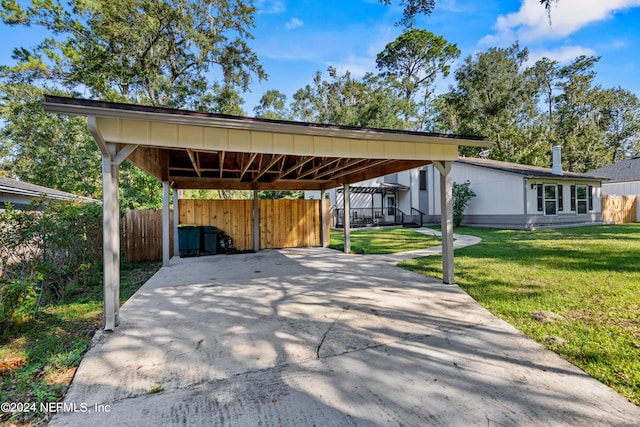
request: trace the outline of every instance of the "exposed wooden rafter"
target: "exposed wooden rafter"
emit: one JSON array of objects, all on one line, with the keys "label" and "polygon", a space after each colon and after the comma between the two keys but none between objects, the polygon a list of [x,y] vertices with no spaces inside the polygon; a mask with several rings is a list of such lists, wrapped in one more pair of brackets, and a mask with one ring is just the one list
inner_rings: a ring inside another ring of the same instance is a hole
[{"label": "exposed wooden rafter", "polygon": [[187,148],[186,150],[193,167],[194,170],[198,176],[199,177],[201,177],[201,173],[198,162],[196,156],[197,153],[194,153],[193,150]]},{"label": "exposed wooden rafter", "polygon": [[253,178],[253,182],[257,182],[259,178],[263,176],[269,169],[284,157],[286,156],[282,155],[274,155],[271,160],[265,167],[260,169],[260,172]]},{"label": "exposed wooden rafter", "polygon": [[382,160],[376,160],[369,162],[366,164],[356,168],[344,168],[339,172],[331,176],[330,175],[330,179],[335,179],[364,170],[385,164],[386,163],[393,162],[393,160],[384,159]]},{"label": "exposed wooden rafter", "polygon": [[331,165],[340,161],[342,159],[338,158],[331,158],[322,162],[318,165],[303,173],[298,175],[297,178],[300,179],[315,173],[322,169],[323,168]]},{"label": "exposed wooden rafter", "polygon": [[251,165],[254,161],[257,155],[257,153],[252,153],[249,159],[242,169],[239,179],[242,180],[243,176],[244,176]]},{"label": "exposed wooden rafter", "polygon": [[344,170],[353,166],[360,163],[367,161],[367,159],[346,159],[335,167],[326,171],[317,174],[314,178],[318,179],[319,178]]},{"label": "exposed wooden rafter", "polygon": [[317,157],[314,156],[310,156],[306,157],[303,157],[298,160],[294,165],[285,171],[281,173],[277,176],[275,177],[274,182],[279,180],[285,177],[297,169],[301,168],[303,166]]},{"label": "exposed wooden rafter", "polygon": [[219,154],[219,168],[220,172],[219,177],[222,178],[223,176],[224,163],[225,155],[226,152],[225,151],[221,151]]}]

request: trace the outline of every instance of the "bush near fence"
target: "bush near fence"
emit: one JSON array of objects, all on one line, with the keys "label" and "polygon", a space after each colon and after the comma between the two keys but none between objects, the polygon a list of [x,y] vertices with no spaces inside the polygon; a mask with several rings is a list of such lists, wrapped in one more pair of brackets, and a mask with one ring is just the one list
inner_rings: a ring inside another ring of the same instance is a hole
[{"label": "bush near fence", "polygon": [[17,315],[29,316],[40,304],[57,302],[63,299],[70,285],[81,287],[94,285],[99,282],[102,259],[102,207],[98,205],[73,202],[57,202],[48,204],[44,211],[37,211],[35,206],[28,210],[16,210],[10,207],[0,214],[0,334],[9,327]]}]

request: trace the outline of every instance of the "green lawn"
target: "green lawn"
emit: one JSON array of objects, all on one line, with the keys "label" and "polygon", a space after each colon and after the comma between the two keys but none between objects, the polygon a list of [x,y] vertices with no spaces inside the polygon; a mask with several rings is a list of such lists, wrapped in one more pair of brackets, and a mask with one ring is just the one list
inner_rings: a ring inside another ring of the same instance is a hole
[{"label": "green lawn", "polygon": [[[37,408],[42,403],[61,401],[80,361],[94,333],[102,324],[102,285],[84,289],[70,289],[61,303],[40,308],[36,315],[25,323],[14,328],[0,338],[0,402],[35,403]],[[121,274],[121,302],[125,301],[158,270],[160,263],[123,264]],[[0,424],[15,422],[34,424],[42,424],[46,419],[47,414],[39,413],[10,414],[0,412]]]},{"label": "green lawn", "polygon": [[[484,239],[480,244],[457,250],[455,254],[456,283],[489,310],[625,396],[635,404],[640,405],[640,224],[584,227],[537,231],[510,231],[459,227],[455,229],[455,233],[475,235]],[[402,261],[401,267],[435,277],[441,277],[441,256]],[[532,314],[541,311],[552,312],[564,317],[544,324],[533,318]]]},{"label": "green lawn", "polygon": [[[408,228],[378,228],[370,229],[353,230],[350,235],[351,249],[351,253],[362,254],[389,254],[420,249],[435,246],[439,246],[441,242],[439,237],[428,236]],[[342,230],[331,230],[329,247],[336,250],[344,251],[344,235]]]}]

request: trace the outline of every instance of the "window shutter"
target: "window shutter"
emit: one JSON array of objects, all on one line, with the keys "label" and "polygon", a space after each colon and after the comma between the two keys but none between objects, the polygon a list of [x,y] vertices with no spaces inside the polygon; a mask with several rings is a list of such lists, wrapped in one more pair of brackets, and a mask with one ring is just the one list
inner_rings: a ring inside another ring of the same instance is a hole
[{"label": "window shutter", "polygon": [[575,211],[576,209],[576,187],[575,185],[571,185],[570,188],[570,209],[571,211]]},{"label": "window shutter", "polygon": [[557,184],[558,210],[560,211],[564,211],[563,189],[563,185],[559,184],[558,186]]},{"label": "window shutter", "polygon": [[541,184],[537,184],[537,211],[542,213],[544,204],[543,193],[543,185]]},{"label": "window shutter", "polygon": [[593,210],[593,186],[588,186],[588,210],[591,211]]},{"label": "window shutter", "polygon": [[427,172],[424,170],[420,170],[419,173],[419,190],[422,191],[426,191],[427,189]]}]

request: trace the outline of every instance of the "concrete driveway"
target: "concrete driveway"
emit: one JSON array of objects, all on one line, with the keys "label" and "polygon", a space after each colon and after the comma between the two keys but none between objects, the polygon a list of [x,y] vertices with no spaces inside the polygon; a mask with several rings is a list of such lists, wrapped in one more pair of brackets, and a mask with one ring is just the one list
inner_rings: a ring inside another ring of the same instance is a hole
[{"label": "concrete driveway", "polygon": [[455,285],[443,285],[436,280],[394,267],[397,257],[347,255],[330,249],[314,248],[263,251],[253,254],[173,259],[171,267],[163,268],[122,307],[120,328],[110,335],[99,331],[78,370],[65,401],[66,407],[52,419],[51,426],[189,425],[268,426],[500,426],[529,425],[534,426],[639,425],[639,408],[486,311]]}]

